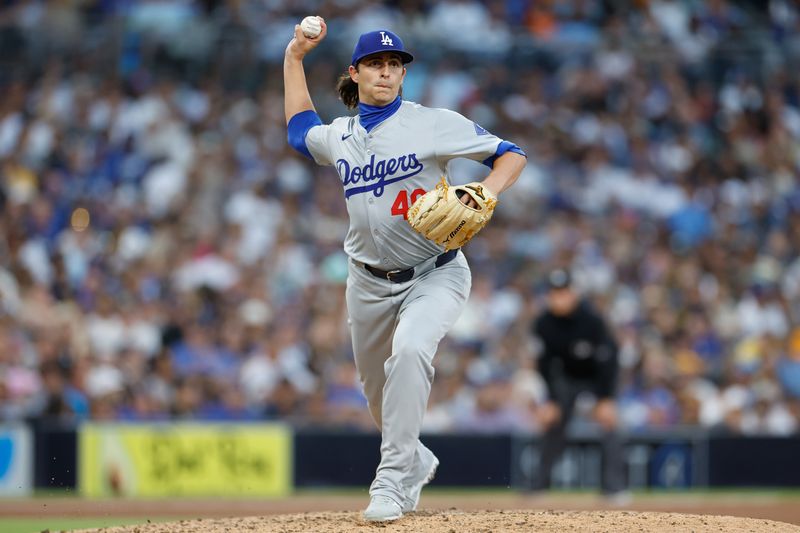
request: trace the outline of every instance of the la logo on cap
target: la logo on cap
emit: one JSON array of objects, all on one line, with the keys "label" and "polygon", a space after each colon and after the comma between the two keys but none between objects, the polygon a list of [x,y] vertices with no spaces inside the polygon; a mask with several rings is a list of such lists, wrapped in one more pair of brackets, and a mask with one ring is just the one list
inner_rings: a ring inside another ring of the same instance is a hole
[{"label": "la logo on cap", "polygon": [[381,37],[382,37],[381,42],[382,45],[387,46],[392,46],[393,42],[390,36],[385,35],[385,31],[380,31]]}]

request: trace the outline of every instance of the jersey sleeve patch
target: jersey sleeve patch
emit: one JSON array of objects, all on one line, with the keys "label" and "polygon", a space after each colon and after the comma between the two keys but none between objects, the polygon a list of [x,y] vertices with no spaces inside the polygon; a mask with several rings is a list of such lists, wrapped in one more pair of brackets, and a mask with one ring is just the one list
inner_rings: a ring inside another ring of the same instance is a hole
[{"label": "jersey sleeve patch", "polygon": [[473,123],[476,134],[480,136],[483,135],[489,135],[489,132],[478,124],[477,123]]}]

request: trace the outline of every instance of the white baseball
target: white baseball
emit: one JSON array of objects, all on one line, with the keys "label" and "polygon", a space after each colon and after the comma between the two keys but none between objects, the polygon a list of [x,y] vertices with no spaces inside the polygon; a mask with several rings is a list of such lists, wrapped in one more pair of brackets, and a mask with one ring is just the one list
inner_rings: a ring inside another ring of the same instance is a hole
[{"label": "white baseball", "polygon": [[303,33],[307,38],[312,38],[317,37],[320,33],[322,28],[320,20],[318,16],[307,16],[302,20],[300,25]]}]

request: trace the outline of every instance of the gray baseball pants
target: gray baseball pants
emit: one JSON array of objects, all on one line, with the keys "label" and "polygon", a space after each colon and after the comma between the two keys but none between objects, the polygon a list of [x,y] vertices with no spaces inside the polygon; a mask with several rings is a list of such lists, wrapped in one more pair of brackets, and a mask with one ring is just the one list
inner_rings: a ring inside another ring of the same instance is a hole
[{"label": "gray baseball pants", "polygon": [[376,277],[350,260],[346,296],[355,360],[371,414],[382,434],[381,459],[369,495],[385,495],[402,504],[404,498],[402,484],[413,470],[414,463],[424,451],[419,435],[434,376],[433,359],[440,341],[455,322],[463,309],[471,288],[471,274],[463,253],[458,252],[458,256],[445,265],[434,268],[435,258],[431,258],[416,267],[414,276],[409,282],[395,283]]}]

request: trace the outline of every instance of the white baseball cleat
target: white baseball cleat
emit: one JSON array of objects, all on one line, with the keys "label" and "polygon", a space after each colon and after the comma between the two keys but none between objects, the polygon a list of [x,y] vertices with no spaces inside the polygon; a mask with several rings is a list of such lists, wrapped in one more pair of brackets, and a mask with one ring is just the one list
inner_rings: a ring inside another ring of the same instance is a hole
[{"label": "white baseball cleat", "polygon": [[400,505],[389,497],[380,495],[376,495],[371,497],[369,505],[363,514],[365,520],[375,522],[381,522],[392,521],[401,518],[403,513]]},{"label": "white baseball cleat", "polygon": [[440,460],[432,453],[430,455],[430,462],[425,465],[421,465],[419,471],[419,476],[411,480],[409,484],[404,486],[404,490],[405,498],[403,502],[402,510],[405,514],[416,510],[419,502],[422,488],[434,478]]}]

